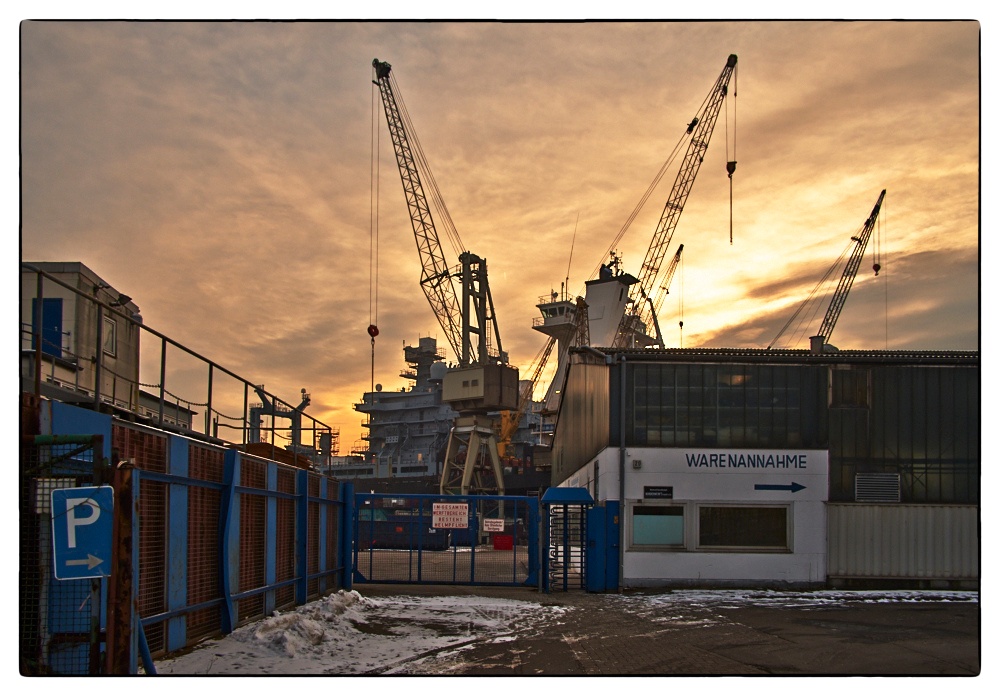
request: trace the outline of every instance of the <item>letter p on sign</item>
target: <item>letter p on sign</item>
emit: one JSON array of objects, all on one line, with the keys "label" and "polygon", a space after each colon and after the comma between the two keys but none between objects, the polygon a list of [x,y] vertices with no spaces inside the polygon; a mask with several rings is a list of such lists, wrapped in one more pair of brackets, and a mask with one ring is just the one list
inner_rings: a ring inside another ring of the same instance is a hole
[{"label": "letter p on sign", "polygon": [[67,544],[68,548],[76,548],[77,544],[76,531],[77,527],[90,525],[96,523],[101,514],[100,506],[90,497],[85,498],[66,498],[66,506]]}]

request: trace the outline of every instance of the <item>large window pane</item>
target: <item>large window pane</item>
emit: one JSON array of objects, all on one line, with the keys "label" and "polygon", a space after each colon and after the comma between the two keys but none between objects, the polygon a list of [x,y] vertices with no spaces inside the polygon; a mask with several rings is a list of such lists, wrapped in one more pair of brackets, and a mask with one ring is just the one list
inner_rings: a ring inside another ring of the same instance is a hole
[{"label": "large window pane", "polygon": [[643,505],[633,507],[632,524],[632,545],[674,545],[679,546],[684,544],[684,508],[680,506],[655,506]]},{"label": "large window pane", "polygon": [[787,507],[772,507],[700,506],[699,511],[699,547],[730,547],[788,549],[790,545],[788,540]]}]

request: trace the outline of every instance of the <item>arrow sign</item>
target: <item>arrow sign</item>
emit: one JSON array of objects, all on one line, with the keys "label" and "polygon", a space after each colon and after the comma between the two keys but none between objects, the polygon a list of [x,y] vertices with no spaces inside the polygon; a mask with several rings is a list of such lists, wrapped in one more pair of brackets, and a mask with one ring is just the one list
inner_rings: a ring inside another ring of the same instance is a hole
[{"label": "arrow sign", "polygon": [[790,484],[755,484],[754,490],[773,491],[787,491],[795,493],[807,487],[803,485],[794,482]]},{"label": "arrow sign", "polygon": [[86,559],[65,560],[65,566],[86,566],[88,570],[90,570],[104,562],[103,559],[98,558],[91,554],[88,554]]}]

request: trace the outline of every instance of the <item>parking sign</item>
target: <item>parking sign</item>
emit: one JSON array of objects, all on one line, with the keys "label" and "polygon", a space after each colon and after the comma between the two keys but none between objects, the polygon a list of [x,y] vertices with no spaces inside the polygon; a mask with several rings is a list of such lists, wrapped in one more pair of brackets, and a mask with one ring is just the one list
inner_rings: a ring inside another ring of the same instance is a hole
[{"label": "parking sign", "polygon": [[110,486],[56,489],[52,491],[51,496],[54,572],[56,578],[62,580],[103,577],[110,575],[114,492]]}]

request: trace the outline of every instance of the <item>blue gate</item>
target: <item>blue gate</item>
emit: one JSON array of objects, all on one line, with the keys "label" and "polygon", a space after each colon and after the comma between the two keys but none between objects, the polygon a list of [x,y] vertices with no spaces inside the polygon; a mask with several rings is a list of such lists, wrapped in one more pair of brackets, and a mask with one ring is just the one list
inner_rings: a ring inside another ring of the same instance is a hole
[{"label": "blue gate", "polygon": [[540,586],[542,555],[540,548],[538,498],[522,496],[356,494],[353,521],[353,579],[355,583],[382,583]]}]

